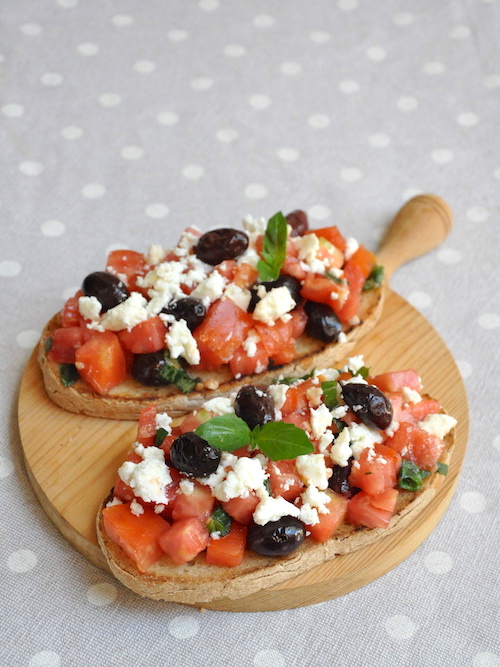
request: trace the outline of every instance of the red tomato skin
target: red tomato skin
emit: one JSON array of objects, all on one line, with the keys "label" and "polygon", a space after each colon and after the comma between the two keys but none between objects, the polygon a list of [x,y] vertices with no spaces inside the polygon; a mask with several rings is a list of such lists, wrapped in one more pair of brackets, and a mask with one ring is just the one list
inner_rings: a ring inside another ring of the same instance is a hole
[{"label": "red tomato skin", "polygon": [[229,299],[224,299],[215,302],[209,309],[204,320],[195,330],[193,335],[199,346],[202,359],[211,364],[220,365],[229,362],[237,348],[240,346],[253,325],[253,320],[251,314],[244,312]]},{"label": "red tomato skin", "polygon": [[288,275],[294,277],[300,281],[302,281],[306,278],[307,274],[307,270],[303,268],[301,260],[296,257],[286,257],[281,270],[281,274]]},{"label": "red tomato skin", "polygon": [[[358,493],[349,500],[346,521],[351,524],[365,526],[369,528],[387,528],[395,510],[398,494],[397,489],[389,489],[378,497],[369,495],[362,491]],[[389,507],[393,509],[386,509]]]},{"label": "red tomato skin", "polygon": [[76,350],[75,361],[79,374],[92,388],[97,394],[106,395],[113,388],[125,380],[126,374],[126,360],[117,336],[110,331],[94,334],[86,343]]},{"label": "red tomato skin", "polygon": [[339,301],[344,304],[344,290],[342,286],[327,278],[319,274],[314,274],[308,273],[300,290],[301,295],[304,299],[327,305],[335,310],[340,308]]},{"label": "red tomato skin", "polygon": [[142,408],[139,418],[137,437],[137,441],[145,447],[148,447],[154,445],[156,433],[156,419],[157,409],[156,405],[153,405]]},{"label": "red tomato skin", "polygon": [[190,495],[186,495],[182,492],[178,493],[173,503],[172,515],[173,521],[193,516],[198,518],[205,523],[212,513],[215,503],[215,499],[212,495],[210,488],[202,485],[198,482],[194,480],[194,490]]},{"label": "red tomato skin", "polygon": [[179,520],[174,523],[169,530],[162,534],[159,539],[159,545],[175,564],[181,565],[191,561],[202,551],[208,546],[210,539],[208,531],[204,523],[196,517],[188,517]]},{"label": "red tomato skin", "polygon": [[344,266],[344,276],[348,283],[349,287],[349,295],[343,304],[339,301],[331,303],[331,306],[336,313],[341,322],[348,323],[351,319],[357,315],[359,308],[360,297],[363,285],[365,280],[363,274],[358,266],[349,259]]},{"label": "red tomato skin", "polygon": [[422,390],[421,380],[417,372],[412,369],[386,373],[378,375],[372,378],[371,382],[383,392],[400,392],[405,386],[419,392]]},{"label": "red tomato skin", "polygon": [[345,497],[330,490],[326,490],[325,493],[330,496],[330,500],[327,506],[329,513],[325,514],[318,513],[319,519],[319,523],[311,526],[306,524],[307,531],[310,531],[310,535],[313,540],[317,542],[323,543],[327,541],[344,521],[346,516],[349,502]]},{"label": "red tomato skin", "polygon": [[134,354],[143,354],[155,352],[165,347],[165,335],[168,329],[158,315],[138,324],[129,331],[125,330],[119,332],[118,336],[123,346]]},{"label": "red tomato skin", "polygon": [[308,234],[313,233],[319,238],[323,237],[343,252],[345,252],[346,246],[346,242],[344,238],[336,226],[331,226],[305,232]]},{"label": "red tomato skin", "polygon": [[259,502],[259,499],[254,492],[250,492],[246,498],[237,497],[221,503],[223,508],[230,516],[241,524],[248,525],[252,519],[252,516]]},{"label": "red tomato skin", "polygon": [[360,488],[370,495],[376,495],[382,493],[396,485],[397,481],[397,477],[401,464],[401,458],[399,454],[389,447],[381,444],[375,445],[373,454],[370,458],[371,451],[365,449],[361,454],[357,462],[357,465],[353,464],[349,478],[349,482],[351,486]]},{"label": "red tomato skin", "polygon": [[269,357],[267,351],[261,343],[258,343],[256,353],[253,357],[249,357],[242,345],[235,352],[229,363],[231,371],[235,377],[238,377],[248,375],[252,375],[267,368],[269,361]]},{"label": "red tomato skin", "polygon": [[269,461],[267,470],[269,474],[269,482],[271,487],[272,495],[276,497],[281,495],[286,501],[293,502],[299,496],[304,487],[304,484],[297,470],[296,465],[294,460],[283,460],[276,462]]},{"label": "red tomato skin", "polygon": [[242,564],[245,553],[247,532],[248,528],[233,520],[229,533],[224,537],[217,539],[211,539],[207,547],[206,554],[206,563],[223,567],[235,567]]},{"label": "red tomato skin", "polygon": [[257,281],[258,277],[258,272],[256,268],[245,262],[236,265],[233,281],[237,286],[244,288],[249,288]]},{"label": "red tomato skin", "polygon": [[418,421],[422,421],[427,415],[432,414],[436,414],[440,412],[441,408],[439,402],[434,399],[424,399],[418,403],[412,404],[409,408],[413,417]]},{"label": "red tomato skin", "polygon": [[71,364],[75,363],[75,358],[76,350],[84,344],[84,333],[80,326],[72,327],[68,327],[56,329],[51,335],[52,341],[52,346],[48,354],[49,358],[56,363],[63,364]]},{"label": "red tomato skin", "polygon": [[281,409],[282,416],[286,416],[292,413],[303,411],[307,411],[309,407],[309,402],[306,394],[309,389],[316,386],[312,379],[307,380],[296,386],[290,386],[285,395],[285,401]]},{"label": "red tomato skin", "polygon": [[80,326],[81,318],[82,320],[79,310],[79,298],[82,294],[80,289],[75,295],[67,300],[61,312],[61,327],[75,327]]},{"label": "red tomato skin", "polygon": [[369,251],[361,244],[357,250],[350,259],[350,261],[357,265],[366,280],[375,266],[376,264],[376,258],[374,254]]},{"label": "red tomato skin", "polygon": [[119,277],[126,284],[129,289],[142,292],[141,288],[138,287],[136,282],[138,277],[145,275],[148,269],[145,256],[138,252],[130,250],[114,250],[109,253],[108,256],[105,270],[110,273]]},{"label": "red tomato skin", "polygon": [[303,306],[298,306],[291,312],[292,318],[290,321],[291,327],[291,335],[293,339],[297,339],[304,333],[307,323],[307,315],[304,310]]},{"label": "red tomato skin", "polygon": [[436,436],[428,433],[424,430],[419,428],[416,424],[406,423],[402,423],[392,437],[386,440],[385,444],[401,454],[406,459],[414,463],[420,468],[432,472],[436,471],[438,461],[444,448],[444,443]]}]

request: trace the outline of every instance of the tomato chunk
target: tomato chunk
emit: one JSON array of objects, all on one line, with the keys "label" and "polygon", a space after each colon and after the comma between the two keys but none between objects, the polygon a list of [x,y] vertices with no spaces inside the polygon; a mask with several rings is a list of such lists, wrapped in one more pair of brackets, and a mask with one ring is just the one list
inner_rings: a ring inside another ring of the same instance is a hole
[{"label": "tomato chunk", "polygon": [[349,295],[343,304],[340,300],[330,304],[343,324],[347,322],[358,314],[361,293],[365,279],[361,270],[352,260],[348,260],[344,267],[344,276],[349,286]]},{"label": "tomato chunk", "polygon": [[138,277],[145,275],[147,268],[147,264],[144,255],[138,252],[130,250],[113,250],[108,255],[106,266],[106,271],[115,275],[121,279],[131,290],[142,291],[138,287],[136,283]]},{"label": "tomato chunk", "polygon": [[269,480],[270,485],[273,496],[281,496],[286,500],[290,502],[296,499],[299,495],[304,487],[304,483],[299,474],[296,467],[295,460],[284,460],[276,462],[270,462],[268,466]]},{"label": "tomato chunk", "polygon": [[316,236],[324,238],[338,248],[343,252],[345,252],[346,246],[346,242],[344,238],[336,226],[326,227],[306,232],[308,234],[313,232]]},{"label": "tomato chunk", "polygon": [[222,503],[222,507],[230,516],[241,524],[248,525],[252,519],[252,516],[259,502],[259,499],[254,492],[250,492],[248,496],[244,498],[240,497],[234,498]]},{"label": "tomato chunk", "polygon": [[139,416],[138,430],[137,437],[137,441],[146,447],[152,446],[155,442],[156,430],[156,417],[157,411],[156,404],[152,406],[148,406],[142,409]]},{"label": "tomato chunk", "polygon": [[66,302],[62,310],[61,315],[61,321],[62,327],[67,327],[80,326],[81,318],[82,320],[79,310],[79,298],[82,294],[80,289],[74,296],[69,298]]},{"label": "tomato chunk", "polygon": [[350,259],[351,262],[357,265],[366,280],[376,264],[376,259],[375,255],[368,250],[361,244],[358,249],[352,256]]},{"label": "tomato chunk", "polygon": [[48,354],[49,358],[53,361],[60,364],[71,364],[75,362],[75,358],[76,350],[84,344],[85,339],[83,329],[77,325],[70,327],[65,327],[57,329],[51,334],[52,342],[52,346]]},{"label": "tomato chunk", "polygon": [[371,496],[362,491],[349,500],[347,515],[347,520],[350,524],[365,526],[369,528],[387,528],[395,510],[397,501],[398,493],[398,489],[389,489],[382,494],[375,496]]},{"label": "tomato chunk", "polygon": [[174,523],[171,528],[160,536],[159,541],[160,546],[175,564],[181,565],[192,560],[202,551],[208,546],[210,539],[208,531],[204,523],[198,517],[188,517],[179,520]]},{"label": "tomato chunk", "polygon": [[108,331],[93,336],[75,352],[75,363],[80,375],[92,388],[98,394],[105,395],[113,388],[125,380],[126,374],[126,363],[125,356],[118,338],[114,333]]},{"label": "tomato chunk", "polygon": [[233,521],[229,533],[224,537],[217,539],[211,539],[206,552],[206,562],[210,564],[225,567],[234,567],[239,565],[243,562],[245,553],[247,532],[247,527]]},{"label": "tomato chunk", "polygon": [[219,365],[229,362],[235,352],[242,343],[253,324],[253,320],[251,314],[245,312],[237,306],[229,298],[214,302],[209,309],[204,320],[195,330],[193,335],[199,345],[204,360],[209,363]]},{"label": "tomato chunk", "polygon": [[168,329],[158,315],[140,323],[133,327],[130,331],[124,330],[119,332],[118,335],[121,343],[134,354],[143,354],[155,352],[165,347],[165,335]]},{"label": "tomato chunk", "polygon": [[305,299],[327,305],[334,309],[339,308],[338,301],[343,304],[347,295],[345,287],[334,282],[334,281],[319,274],[313,274],[309,273],[305,279],[301,289],[301,296]]},{"label": "tomato chunk", "polygon": [[432,472],[436,470],[437,464],[444,447],[444,443],[437,436],[430,434],[416,425],[411,423],[401,423],[394,436],[386,440],[385,444],[389,447],[400,453],[404,458],[414,463],[420,468]]},{"label": "tomato chunk", "polygon": [[169,531],[169,524],[151,509],[144,509],[144,513],[137,517],[131,513],[129,504],[122,504],[103,509],[102,513],[105,531],[111,540],[120,547],[136,564],[140,572],[146,572],[150,566],[159,560],[164,555],[159,543],[159,539]]},{"label": "tomato chunk", "polygon": [[380,444],[376,444],[373,451],[367,449],[363,450],[357,462],[353,463],[349,478],[349,482],[351,486],[360,488],[367,493],[371,495],[376,495],[382,493],[396,485],[397,481],[397,477],[401,464],[401,458],[395,450],[387,446]]},{"label": "tomato chunk", "polygon": [[234,376],[238,376],[251,375],[262,371],[266,369],[269,361],[269,357],[267,352],[262,344],[258,342],[257,347],[257,351],[253,357],[249,357],[245,349],[241,346],[237,349],[229,362],[230,369]]},{"label": "tomato chunk", "polygon": [[195,516],[205,523],[212,513],[215,501],[210,488],[201,484],[197,481],[193,481],[194,487],[192,494],[187,495],[181,492],[177,495],[173,504],[172,518],[176,521],[188,517]]},{"label": "tomato chunk", "polygon": [[331,498],[327,506],[329,512],[325,514],[318,513],[319,519],[319,523],[312,525],[307,525],[307,529],[311,534],[313,540],[323,543],[327,541],[344,521],[346,516],[349,502],[345,497],[330,490],[324,492]]},{"label": "tomato chunk", "polygon": [[377,386],[382,392],[400,392],[405,386],[419,392],[422,390],[421,380],[417,372],[411,368],[407,370],[386,373],[378,375],[372,378],[371,382]]}]

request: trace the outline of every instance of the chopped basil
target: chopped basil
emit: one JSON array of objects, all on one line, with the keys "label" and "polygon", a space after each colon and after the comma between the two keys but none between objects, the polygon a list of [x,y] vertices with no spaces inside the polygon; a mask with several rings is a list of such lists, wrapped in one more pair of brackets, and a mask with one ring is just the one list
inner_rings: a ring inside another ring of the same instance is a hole
[{"label": "chopped basil", "polygon": [[231,516],[219,505],[214,511],[209,519],[206,524],[209,533],[218,533],[220,537],[224,537],[229,533],[232,521]]},{"label": "chopped basil", "polygon": [[415,464],[403,458],[398,478],[398,486],[399,488],[415,492],[421,488],[423,481],[430,473],[427,471],[421,469]]},{"label": "chopped basil", "polygon": [[263,483],[264,486],[268,494],[268,495],[273,496],[269,478],[266,478]]},{"label": "chopped basil", "polygon": [[321,386],[323,393],[324,401],[328,409],[333,409],[338,405],[337,392],[337,380],[331,380],[322,382]]},{"label": "chopped basil", "polygon": [[337,427],[338,433],[340,433],[344,430],[343,429],[347,427],[347,424],[343,421],[339,419],[335,418],[333,420],[333,424]]},{"label": "chopped basil", "polygon": [[328,271],[325,271],[325,277],[331,280],[335,283],[339,285],[345,284],[344,283],[344,281],[340,278],[339,278],[332,273]]},{"label": "chopped basil", "polygon": [[73,385],[79,378],[78,370],[74,364],[60,364],[60,377],[62,382],[65,387],[69,387]]},{"label": "chopped basil", "polygon": [[168,434],[168,432],[165,428],[161,428],[157,430],[154,443],[156,447],[160,447],[163,442],[163,441]]},{"label": "chopped basil", "polygon": [[449,466],[448,465],[444,463],[438,462],[437,467],[437,471],[438,473],[443,475],[447,475]]},{"label": "chopped basil", "polygon": [[258,261],[257,266],[260,281],[274,281],[279,277],[280,271],[286,257],[286,253],[287,237],[288,233],[286,220],[282,212],[278,212],[269,219],[263,239],[262,259]]},{"label": "chopped basil", "polygon": [[159,375],[162,381],[166,384],[175,384],[180,389],[182,393],[186,393],[193,391],[198,381],[198,378],[191,378],[176,360],[171,359],[165,355],[165,365],[162,366],[159,371]]},{"label": "chopped basil", "polygon": [[361,376],[365,381],[369,375],[369,368],[365,366],[362,366],[362,367],[356,371],[355,376]]},{"label": "chopped basil", "polygon": [[383,281],[384,271],[384,266],[376,265],[372,270],[368,277],[365,281],[363,287],[363,291],[367,291],[372,289],[376,287],[380,287]]},{"label": "chopped basil", "polygon": [[50,351],[52,349],[53,343],[53,339],[52,337],[48,337],[45,342],[44,347],[44,349],[46,353]]},{"label": "chopped basil", "polygon": [[299,377],[300,376],[292,377],[288,377],[275,380],[272,384],[285,384],[289,386],[294,384],[296,382],[305,380],[309,379],[314,376],[315,368],[313,368],[311,372],[303,376]]}]

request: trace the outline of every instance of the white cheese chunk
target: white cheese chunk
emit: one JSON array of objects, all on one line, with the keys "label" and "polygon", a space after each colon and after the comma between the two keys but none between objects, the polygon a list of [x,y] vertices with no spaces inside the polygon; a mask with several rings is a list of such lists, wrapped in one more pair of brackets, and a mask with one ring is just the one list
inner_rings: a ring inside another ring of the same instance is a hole
[{"label": "white cheese chunk", "polygon": [[280,496],[275,498],[270,496],[266,493],[259,494],[261,499],[253,514],[253,519],[256,524],[260,525],[264,525],[269,522],[276,521],[285,516],[299,517],[300,512],[299,508],[286,500]]},{"label": "white cheese chunk", "polygon": [[164,429],[169,436],[171,433],[171,426],[172,418],[165,412],[161,413],[157,413],[155,418],[157,430]]},{"label": "white cheese chunk", "polygon": [[118,475],[122,481],[133,489],[135,495],[141,498],[147,502],[153,502],[168,505],[169,499],[165,492],[165,488],[172,480],[168,466],[165,463],[163,450],[156,447],[151,447],[145,448],[141,445],[137,445],[134,451],[143,457],[142,461],[138,463],[127,461],[122,464],[118,471]]},{"label": "white cheese chunk", "polygon": [[[309,265],[314,262],[318,251],[320,247],[319,238],[314,234],[308,234],[301,236],[293,237],[293,242],[298,252],[298,257]],[[324,273],[324,266],[323,271]]]},{"label": "white cheese chunk", "polygon": [[340,374],[338,370],[333,368],[327,368],[329,369],[324,369],[316,370],[314,374],[316,378],[318,376],[322,376],[324,377],[326,381],[332,381],[337,379],[339,375]]},{"label": "white cheese chunk", "polygon": [[343,344],[343,343],[347,342],[347,338],[346,334],[342,331],[343,332],[340,332],[338,336],[337,341],[339,344]]},{"label": "white cheese chunk", "polygon": [[121,501],[118,497],[114,496],[111,500],[107,502],[106,507],[112,507],[114,506],[123,504],[122,499]]},{"label": "white cheese chunk", "polygon": [[[195,225],[191,225],[188,229],[184,230],[181,235],[179,241],[177,245],[178,247],[186,250],[190,250],[193,246],[197,244],[201,235],[200,231]],[[200,232],[199,234],[192,232]]]},{"label": "white cheese chunk", "polygon": [[334,434],[331,430],[327,430],[320,438],[318,447],[321,454],[325,454],[328,453],[328,449],[334,438]]},{"label": "white cheese chunk", "polygon": [[224,296],[232,301],[241,309],[246,312],[248,308],[251,298],[251,294],[249,290],[240,287],[233,283],[229,283],[226,287],[224,291]]},{"label": "white cheese chunk", "polygon": [[115,331],[119,331],[125,329],[130,330],[136,325],[148,319],[149,315],[147,308],[147,301],[139,292],[132,292],[126,300],[107,311],[101,318],[101,324],[106,330]]},{"label": "white cheese chunk", "polygon": [[196,341],[193,336],[184,319],[180,319],[173,322],[170,327],[165,336],[165,343],[169,350],[171,357],[175,359],[182,356],[189,364],[194,365],[199,364],[201,358]]},{"label": "white cheese chunk", "polygon": [[161,312],[162,308],[173,300],[183,298],[185,295],[180,286],[183,279],[183,274],[186,268],[185,264],[179,261],[167,261],[158,265],[144,276],[137,279],[138,286],[147,289],[150,300],[147,306],[148,312],[152,315],[156,315]]},{"label": "white cheese chunk", "polygon": [[449,415],[441,414],[429,414],[424,419],[424,420],[418,423],[419,428],[423,429],[430,434],[436,436],[442,440],[457,424],[457,420]]},{"label": "white cheese chunk", "polygon": [[330,511],[327,506],[330,502],[330,498],[327,494],[320,490],[316,487],[312,485],[308,485],[305,492],[301,493],[301,498],[304,504],[308,504],[312,507],[317,509],[320,514],[328,514]]},{"label": "white cheese chunk", "polygon": [[242,224],[243,228],[248,232],[252,234],[256,234],[261,235],[265,234],[267,226],[267,219],[263,217],[255,218],[249,214],[243,217]]},{"label": "white cheese chunk", "polygon": [[230,414],[234,414],[234,402],[231,398],[227,397],[217,397],[207,401],[203,404],[203,408],[217,416],[221,415]]},{"label": "white cheese chunk", "polygon": [[350,445],[350,434],[348,428],[344,428],[339,434],[331,448],[330,455],[333,462],[342,467],[347,466],[349,460],[352,455],[352,451]]},{"label": "white cheese chunk", "polygon": [[146,259],[148,264],[153,266],[160,264],[164,260],[166,253],[165,249],[160,245],[154,244],[149,247]]},{"label": "white cheese chunk", "polygon": [[299,518],[302,521],[307,525],[311,526],[316,525],[320,521],[318,513],[318,510],[307,503],[301,505],[298,519]]},{"label": "white cheese chunk", "polygon": [[359,355],[348,358],[347,363],[343,370],[346,371],[351,371],[355,375],[365,364],[363,355]]},{"label": "white cheese chunk", "polygon": [[358,249],[359,248],[359,244],[357,240],[353,237],[349,237],[346,241],[345,259],[347,260],[351,258]]},{"label": "white cheese chunk", "polygon": [[271,326],[279,318],[290,311],[295,308],[296,304],[287,287],[283,286],[282,287],[272,288],[257,304],[253,313],[253,319],[261,321]]},{"label": "white cheese chunk", "polygon": [[98,299],[94,296],[81,296],[78,301],[79,311],[83,317],[92,321],[98,321],[102,306]]},{"label": "white cheese chunk", "polygon": [[251,329],[247,336],[242,345],[248,357],[252,358],[256,355],[257,351],[257,345],[261,340],[261,339],[256,329]]},{"label": "white cheese chunk", "polygon": [[310,409],[310,420],[313,438],[318,440],[323,435],[329,426],[331,426],[333,418],[330,411],[323,402],[317,409]]},{"label": "white cheese chunk", "polygon": [[335,408],[331,410],[331,414],[334,419],[342,419],[347,413],[349,409],[348,406],[344,405],[340,405]]},{"label": "white cheese chunk", "polygon": [[409,387],[405,386],[402,389],[403,402],[407,403],[418,404],[422,399],[421,395],[416,391]]},{"label": "white cheese chunk", "polygon": [[208,277],[198,284],[196,288],[191,292],[190,296],[192,297],[201,299],[206,307],[218,299],[222,297],[227,280],[218,271],[213,271]]},{"label": "white cheese chunk", "polygon": [[190,480],[186,479],[182,479],[179,484],[179,489],[182,494],[188,496],[193,494],[194,490],[194,482]]},{"label": "white cheese chunk", "polygon": [[328,468],[325,463],[325,457],[321,454],[309,454],[296,457],[296,466],[300,476],[306,484],[315,486],[321,489],[326,489],[328,486],[328,480],[331,475],[332,470]]},{"label": "white cheese chunk", "polygon": [[133,499],[130,505],[130,512],[135,516],[139,516],[143,514],[144,510],[143,506],[134,499]]},{"label": "white cheese chunk", "polygon": [[265,480],[268,476],[257,458],[241,457],[236,460],[224,479],[213,487],[213,495],[220,501],[225,502],[233,498],[240,497],[248,497],[250,491],[262,488]]},{"label": "white cheese chunk", "polygon": [[271,384],[267,389],[268,392],[272,397],[274,401],[275,407],[277,410],[281,410],[286,400],[286,396],[289,388],[289,386],[285,384],[278,384]]},{"label": "white cheese chunk", "polygon": [[397,420],[393,419],[392,420],[389,426],[385,431],[386,435],[389,437],[393,437],[393,436],[399,428],[400,424]]},{"label": "white cheese chunk", "polygon": [[348,430],[351,446],[351,450],[354,457],[357,460],[360,456],[363,450],[367,448],[373,450],[374,445],[383,441],[383,436],[378,430],[369,428],[363,424],[354,424],[343,430]]}]

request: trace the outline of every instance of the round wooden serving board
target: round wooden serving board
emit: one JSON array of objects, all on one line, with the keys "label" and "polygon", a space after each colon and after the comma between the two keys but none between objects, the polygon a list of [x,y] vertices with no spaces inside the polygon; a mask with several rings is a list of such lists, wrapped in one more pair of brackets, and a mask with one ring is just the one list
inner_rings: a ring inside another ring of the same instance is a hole
[{"label": "round wooden serving board", "polygon": [[[347,593],[369,583],[393,568],[413,552],[427,537],[441,518],[452,497],[465,453],[468,434],[468,411],[466,394],[461,376],[450,352],[438,334],[423,316],[390,288],[386,288],[386,295],[382,317],[378,324],[351,354],[363,354],[373,374],[412,367],[419,370],[426,392],[439,399],[446,411],[457,419],[456,441],[448,474],[437,495],[409,527],[357,552],[340,556],[284,583],[237,600],[224,599],[201,605],[210,609],[247,612],[287,609],[321,602]],[[19,421],[22,444],[28,474],[38,499],[51,520],[74,547],[92,562],[104,570],[107,566],[96,540],[95,519],[99,506],[114,484],[117,470],[135,438],[137,426],[135,422],[93,418],[66,412],[51,402],[46,395],[34,350],[23,376],[19,401]]]}]

